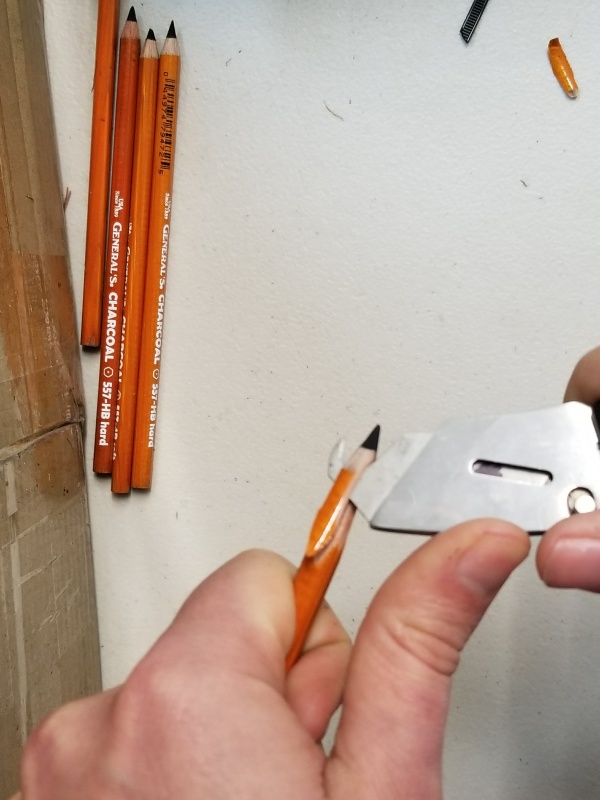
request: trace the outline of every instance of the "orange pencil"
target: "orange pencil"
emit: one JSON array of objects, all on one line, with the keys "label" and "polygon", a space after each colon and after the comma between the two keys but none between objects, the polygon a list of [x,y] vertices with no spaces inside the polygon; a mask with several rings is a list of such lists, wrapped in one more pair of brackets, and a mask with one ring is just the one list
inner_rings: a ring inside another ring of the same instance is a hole
[{"label": "orange pencil", "polygon": [[102,300],[110,165],[115,71],[120,0],[99,0],[98,5],[91,139],[84,280],[81,332],[81,345],[96,347],[100,344]]},{"label": "orange pencil", "polygon": [[377,425],[359,448],[355,451],[337,477],[313,524],[304,558],[294,578],[293,584],[296,609],[296,628],[293,642],[286,658],[286,671],[290,670],[300,656],[310,629],[340,559],[355,512],[350,496],[362,474],[376,458],[380,429]]},{"label": "orange pencil", "polygon": [[578,87],[570,64],[558,38],[554,38],[549,41],[548,48],[548,54],[552,70],[559,83],[565,92],[570,98],[575,99],[578,95]]},{"label": "orange pencil", "polygon": [[138,87],[130,218],[129,247],[123,320],[122,364],[117,399],[117,421],[115,435],[111,488],[114,493],[126,493],[130,491],[140,346],[144,294],[152,170],[159,61],[154,32],[150,28],[141,54]]},{"label": "orange pencil", "polygon": [[131,186],[137,88],[140,51],[140,37],[135,12],[132,6],[120,38],[115,122],[108,231],[109,244],[106,255],[98,397],[94,446],[93,469],[95,473],[110,473],[112,468],[116,407],[122,326],[122,315],[125,279]]},{"label": "orange pencil", "polygon": [[151,202],[150,209],[146,279],[141,340],[131,487],[145,489],[151,486],[155,440],[166,287],[167,261],[170,227],[180,64],[180,54],[174,25],[172,21],[160,56]]}]

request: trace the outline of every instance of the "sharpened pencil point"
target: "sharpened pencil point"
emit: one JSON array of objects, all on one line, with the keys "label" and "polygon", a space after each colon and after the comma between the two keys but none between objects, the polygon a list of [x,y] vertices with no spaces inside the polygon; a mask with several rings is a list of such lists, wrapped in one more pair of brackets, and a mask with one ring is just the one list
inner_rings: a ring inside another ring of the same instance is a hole
[{"label": "sharpened pencil point", "polygon": [[137,22],[137,20],[135,10],[133,6],[131,6],[131,7],[128,14],[127,19],[128,22]]},{"label": "sharpened pencil point", "polygon": [[156,38],[153,29],[150,28],[148,31],[147,36],[146,38],[152,41],[156,41]]},{"label": "sharpened pencil point", "polygon": [[167,37],[165,38],[176,38],[176,33],[174,23],[174,21],[171,21],[170,26],[167,33]]},{"label": "sharpened pencil point", "polygon": [[380,433],[380,425],[377,425],[361,445],[362,448],[371,450],[376,452],[378,448],[378,445]]}]

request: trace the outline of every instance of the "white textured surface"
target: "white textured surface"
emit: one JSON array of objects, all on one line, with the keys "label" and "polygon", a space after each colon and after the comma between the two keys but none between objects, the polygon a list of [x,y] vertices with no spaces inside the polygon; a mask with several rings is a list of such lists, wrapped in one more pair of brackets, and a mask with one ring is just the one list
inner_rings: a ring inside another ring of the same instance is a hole
[{"label": "white textured surface", "polygon": [[[355,443],[380,421],[384,446],[404,430],[425,430],[449,415],[505,412],[556,403],[577,357],[600,340],[600,73],[598,61],[599,4],[591,2],[492,0],[469,47],[457,35],[470,0],[302,0],[180,0],[175,4],[146,0],[136,6],[142,27],[153,26],[161,40],[174,13],[184,57],[154,488],[149,494],[112,498],[107,481],[89,477],[105,683],[119,682],[169,621],[190,589],[221,562],[249,545],[272,548],[297,561],[315,510],[327,486],[326,467],[329,450],[340,434]],[[558,799],[596,797],[600,788],[600,602],[577,593],[552,593],[540,586],[531,559],[511,580],[466,652],[455,689],[447,755],[447,798]],[[66,213],[77,303],[81,299],[96,5],[92,0],[44,0],[63,182],[73,193]],[[329,597],[353,631],[378,583],[419,541],[406,537],[369,533],[361,523],[355,529]],[[559,35],[576,72],[582,95],[574,102],[564,97],[547,64],[546,41]],[[98,355],[83,354],[88,411],[88,455],[90,466]]]}]

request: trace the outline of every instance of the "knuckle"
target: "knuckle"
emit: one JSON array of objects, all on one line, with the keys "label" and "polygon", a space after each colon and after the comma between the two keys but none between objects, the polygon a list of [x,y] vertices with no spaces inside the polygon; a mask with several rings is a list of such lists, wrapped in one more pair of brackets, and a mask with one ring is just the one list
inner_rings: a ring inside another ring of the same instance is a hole
[{"label": "knuckle", "polygon": [[388,637],[395,651],[399,650],[437,674],[447,677],[452,676],[457,669],[460,657],[460,650],[455,643],[455,638],[450,631],[445,630],[443,626],[397,616],[388,621],[386,628]]},{"label": "knuckle", "polygon": [[64,735],[63,718],[66,714],[62,708],[42,720],[33,731],[25,744],[21,759],[21,777],[23,789],[28,792],[28,796],[37,797],[36,791],[41,789],[49,776],[54,774],[61,759]]},{"label": "knuckle", "polygon": [[131,734],[148,720],[156,719],[157,714],[166,715],[173,705],[175,691],[171,674],[171,670],[164,668],[153,659],[146,656],[136,667],[121,689],[115,705],[114,713],[115,717],[115,728],[127,734],[127,728]]}]

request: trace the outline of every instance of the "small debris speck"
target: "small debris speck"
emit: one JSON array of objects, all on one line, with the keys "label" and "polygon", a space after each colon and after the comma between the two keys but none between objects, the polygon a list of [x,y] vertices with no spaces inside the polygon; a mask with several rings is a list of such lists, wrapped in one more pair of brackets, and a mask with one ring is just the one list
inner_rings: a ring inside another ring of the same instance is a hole
[{"label": "small debris speck", "polygon": [[344,121],[344,118],[331,109],[325,101],[324,102],[325,108],[335,117],[341,120],[342,121]]}]

